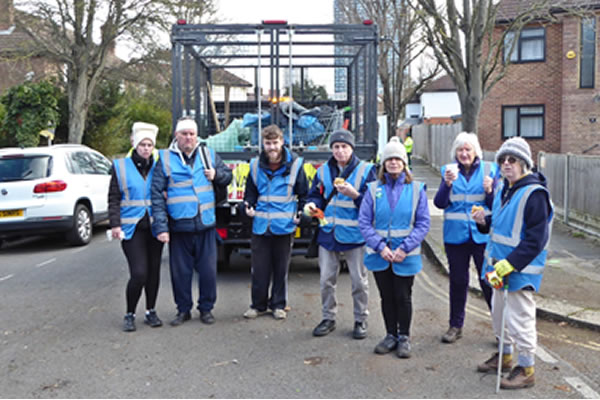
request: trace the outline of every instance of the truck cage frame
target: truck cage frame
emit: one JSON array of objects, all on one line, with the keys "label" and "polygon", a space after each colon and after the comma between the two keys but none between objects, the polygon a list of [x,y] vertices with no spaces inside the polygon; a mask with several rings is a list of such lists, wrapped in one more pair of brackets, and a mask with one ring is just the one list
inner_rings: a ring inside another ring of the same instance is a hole
[{"label": "truck cage frame", "polygon": [[[221,69],[249,68],[253,70],[255,80],[253,94],[254,100],[245,102],[245,112],[255,112],[261,117],[263,110],[269,110],[276,124],[280,120],[280,102],[271,100],[281,98],[283,91],[280,71],[287,72],[289,77],[288,94],[292,93],[293,69],[300,69],[300,99],[295,99],[300,103],[304,102],[305,74],[307,69],[324,68],[345,72],[345,99],[321,101],[311,105],[328,105],[337,110],[345,109],[349,130],[355,134],[355,153],[362,159],[374,159],[377,147],[377,57],[378,35],[377,26],[369,23],[355,24],[297,25],[281,21],[264,21],[260,24],[208,24],[192,25],[181,21],[172,27],[172,111],[173,127],[182,116],[193,116],[197,123],[200,137],[205,138],[218,132],[219,128],[211,115],[218,111],[229,113],[230,104],[226,101],[217,107],[211,97],[211,87],[214,70]],[[331,154],[328,148],[310,148],[302,145],[292,146],[292,118],[289,114],[290,148],[310,160],[326,160]],[[259,146],[247,146],[241,152],[219,152],[222,159],[249,160],[261,151]],[[262,94],[263,85],[262,80],[263,70],[268,70],[270,79],[267,85],[269,97],[265,99]],[[262,118],[258,118],[259,132]],[[286,107],[291,114],[293,107]]]}]

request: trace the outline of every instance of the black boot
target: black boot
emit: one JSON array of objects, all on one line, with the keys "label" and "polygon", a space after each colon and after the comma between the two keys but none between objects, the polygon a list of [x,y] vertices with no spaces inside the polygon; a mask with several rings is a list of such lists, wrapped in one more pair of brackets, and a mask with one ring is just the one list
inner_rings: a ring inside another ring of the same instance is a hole
[{"label": "black boot", "polygon": [[131,332],[136,331],[135,320],[135,314],[131,313],[127,313],[124,318],[123,326],[122,330],[126,332]]}]

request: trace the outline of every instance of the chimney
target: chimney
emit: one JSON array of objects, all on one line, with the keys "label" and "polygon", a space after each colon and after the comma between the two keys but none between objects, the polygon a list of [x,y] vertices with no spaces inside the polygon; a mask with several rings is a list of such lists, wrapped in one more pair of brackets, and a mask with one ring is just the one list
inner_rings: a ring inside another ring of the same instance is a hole
[{"label": "chimney", "polygon": [[0,0],[0,32],[9,30],[14,24],[14,9],[13,0]]}]

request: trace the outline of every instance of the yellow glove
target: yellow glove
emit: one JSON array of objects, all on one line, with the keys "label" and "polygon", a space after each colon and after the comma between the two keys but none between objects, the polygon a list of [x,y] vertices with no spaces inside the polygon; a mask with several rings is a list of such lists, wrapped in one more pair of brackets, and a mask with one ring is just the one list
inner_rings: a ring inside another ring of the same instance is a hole
[{"label": "yellow glove", "polygon": [[502,260],[498,261],[494,266],[495,272],[497,273],[498,277],[503,278],[508,275],[516,269],[505,259]]},{"label": "yellow glove", "polygon": [[492,287],[496,289],[501,289],[503,286],[503,282],[502,278],[499,277],[497,272],[495,269],[494,271],[490,271],[485,274],[485,278]]}]

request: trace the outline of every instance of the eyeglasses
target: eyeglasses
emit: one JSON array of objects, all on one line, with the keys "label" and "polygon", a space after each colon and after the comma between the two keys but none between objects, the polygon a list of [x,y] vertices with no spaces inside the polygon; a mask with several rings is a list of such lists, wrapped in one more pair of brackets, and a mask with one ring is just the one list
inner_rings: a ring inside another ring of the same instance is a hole
[{"label": "eyeglasses", "polygon": [[513,164],[517,162],[517,160],[515,157],[511,156],[503,156],[498,159],[498,163],[501,165],[504,164],[505,161],[508,161],[509,164]]}]

